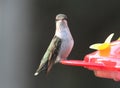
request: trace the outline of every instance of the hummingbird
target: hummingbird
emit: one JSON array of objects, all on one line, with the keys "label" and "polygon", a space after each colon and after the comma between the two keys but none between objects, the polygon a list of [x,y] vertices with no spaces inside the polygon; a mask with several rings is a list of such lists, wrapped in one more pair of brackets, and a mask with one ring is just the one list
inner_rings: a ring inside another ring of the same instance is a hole
[{"label": "hummingbird", "polygon": [[56,17],[56,28],[55,33],[52,40],[51,41],[51,42],[44,55],[42,59],[41,60],[40,64],[34,75],[37,76],[42,70],[46,70],[47,73],[50,71],[53,65],[54,64],[60,62],[62,60],[68,59],[67,58],[69,55],[73,47],[74,43],[73,37],[72,36],[67,23],[67,16],[64,14],[58,14]]}]

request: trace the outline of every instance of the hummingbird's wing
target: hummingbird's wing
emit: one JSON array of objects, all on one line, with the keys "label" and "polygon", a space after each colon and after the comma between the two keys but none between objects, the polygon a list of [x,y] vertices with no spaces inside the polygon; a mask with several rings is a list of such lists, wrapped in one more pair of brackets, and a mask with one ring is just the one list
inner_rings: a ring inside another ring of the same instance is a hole
[{"label": "hummingbird's wing", "polygon": [[59,37],[55,36],[54,37],[48,49],[49,51],[50,49],[50,56],[48,60],[47,72],[49,72],[53,64],[54,64],[59,52],[61,45],[62,41]]},{"label": "hummingbird's wing", "polygon": [[49,46],[42,59],[38,69],[37,70],[35,74],[36,75],[38,75],[41,71],[46,69],[48,73],[54,63],[59,52],[61,45],[62,41],[59,37],[55,36],[54,36]]}]

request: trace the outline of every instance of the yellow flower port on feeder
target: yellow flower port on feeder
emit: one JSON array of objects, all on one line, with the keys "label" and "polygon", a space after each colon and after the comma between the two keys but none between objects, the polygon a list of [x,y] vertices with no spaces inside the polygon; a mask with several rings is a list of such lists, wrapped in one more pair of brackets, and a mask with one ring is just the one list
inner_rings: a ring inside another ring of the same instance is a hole
[{"label": "yellow flower port on feeder", "polygon": [[106,39],[104,43],[97,43],[90,46],[89,48],[94,49],[99,51],[100,56],[109,56],[111,48],[111,43],[110,45],[111,40],[114,35],[114,33],[113,33],[109,35]]}]

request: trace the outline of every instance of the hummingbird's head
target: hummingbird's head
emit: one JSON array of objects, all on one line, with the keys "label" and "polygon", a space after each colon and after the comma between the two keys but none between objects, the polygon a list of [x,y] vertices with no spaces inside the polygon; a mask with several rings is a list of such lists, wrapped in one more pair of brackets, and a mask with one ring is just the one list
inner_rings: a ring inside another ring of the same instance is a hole
[{"label": "hummingbird's head", "polygon": [[58,29],[62,30],[68,28],[67,22],[66,18],[67,20],[67,16],[64,14],[58,14],[56,17],[56,27],[57,31]]},{"label": "hummingbird's head", "polygon": [[67,18],[68,17],[64,14],[58,14],[56,17],[56,21],[62,20],[66,20]]}]

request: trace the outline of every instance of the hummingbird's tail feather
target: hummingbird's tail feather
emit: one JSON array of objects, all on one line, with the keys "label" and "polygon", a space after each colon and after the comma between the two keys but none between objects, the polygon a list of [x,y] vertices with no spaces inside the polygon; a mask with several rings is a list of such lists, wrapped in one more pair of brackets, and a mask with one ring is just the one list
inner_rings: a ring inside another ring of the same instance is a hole
[{"label": "hummingbird's tail feather", "polygon": [[46,70],[47,70],[48,64],[48,60],[46,63],[41,65],[41,63],[38,68],[34,74],[34,76],[37,76],[41,71]]},{"label": "hummingbird's tail feather", "polygon": [[48,62],[47,73],[51,70],[51,69],[54,63],[54,61],[50,61]]},{"label": "hummingbird's tail feather", "polygon": [[42,71],[46,69],[45,67],[40,69],[38,68],[37,70],[34,74],[34,76],[36,76]]}]

